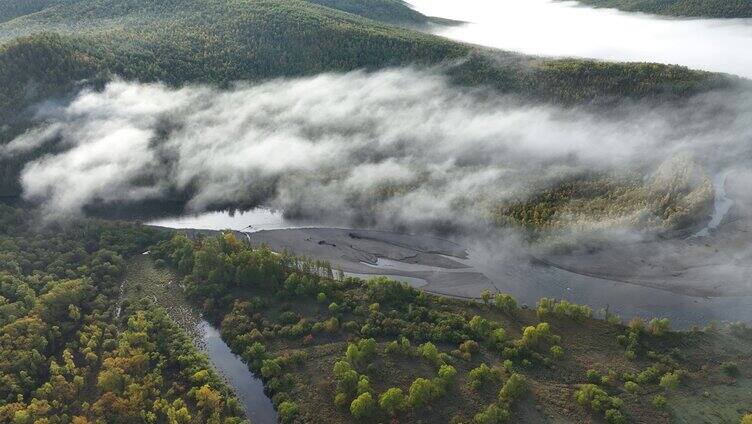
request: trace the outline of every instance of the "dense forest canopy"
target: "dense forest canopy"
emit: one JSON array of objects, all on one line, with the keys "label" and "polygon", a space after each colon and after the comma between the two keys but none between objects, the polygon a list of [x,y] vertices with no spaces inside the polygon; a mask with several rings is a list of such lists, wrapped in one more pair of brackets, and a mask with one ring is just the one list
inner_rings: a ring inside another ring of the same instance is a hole
[{"label": "dense forest canopy", "polygon": [[138,225],[87,221],[39,230],[29,212],[0,205],[0,423],[87,423],[94,422],[133,423],[244,422],[244,415],[235,398],[209,365],[206,357],[199,353],[188,336],[173,323],[160,308],[149,303],[131,305],[121,312],[118,287],[125,271],[126,258],[139,254],[150,245],[165,238],[164,234]]},{"label": "dense forest canopy", "polygon": [[752,0],[577,0],[590,6],[612,8],[633,12],[641,12],[682,17],[732,18],[752,18]]}]

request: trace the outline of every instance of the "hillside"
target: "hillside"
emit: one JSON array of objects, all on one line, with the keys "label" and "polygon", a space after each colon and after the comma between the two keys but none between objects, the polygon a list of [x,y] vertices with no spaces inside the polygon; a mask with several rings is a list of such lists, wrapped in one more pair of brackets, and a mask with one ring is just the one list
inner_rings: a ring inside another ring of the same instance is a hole
[{"label": "hillside", "polygon": [[641,12],[662,15],[682,17],[727,18],[752,18],[752,0],[577,0],[582,3],[590,6],[608,8],[614,8],[625,11],[634,12]]},{"label": "hillside", "polygon": [[[301,0],[77,0],[59,4],[0,24],[0,87],[0,116],[5,129],[0,132],[0,144],[10,140],[30,126],[28,107],[45,99],[65,97],[83,86],[96,86],[115,77],[145,82],[160,81],[177,86],[190,83],[205,83],[223,86],[239,80],[259,81],[272,78],[304,76],[327,72],[406,65],[440,66],[459,84],[493,87],[498,93],[512,93],[528,101],[543,101],[570,104],[607,104],[628,99],[679,99],[704,91],[731,87],[740,82],[730,77],[673,66],[637,63],[611,63],[574,59],[545,59],[483,49],[364,18],[353,13],[393,22],[416,24],[429,20],[398,1],[316,0],[323,5]],[[18,196],[16,177],[26,160],[43,152],[35,151],[11,162],[0,159],[0,196]],[[18,0],[3,2],[8,10],[27,4]]]},{"label": "hillside", "polygon": [[[374,21],[300,0],[247,0],[230,2],[225,0],[162,0],[154,3],[141,0],[79,0],[0,24],[0,33],[7,40],[0,53],[0,112],[4,113],[49,95],[64,93],[76,81],[101,74],[145,81],[162,81],[172,84],[198,82],[222,84],[242,79],[252,80],[408,64],[434,64],[471,57],[452,69],[459,81],[474,84],[490,84],[501,90],[535,98],[571,102],[585,102],[616,97],[650,97],[683,95],[732,83],[723,77],[670,66],[635,64],[608,64],[590,61],[534,59],[506,53],[484,51],[434,36],[381,24]],[[374,1],[364,10],[361,3],[345,0],[334,2],[328,0],[321,3],[392,21],[397,15],[425,19],[401,3]],[[36,69],[40,62],[51,61],[43,75]],[[391,5],[388,13],[381,13],[383,4]],[[29,51],[35,51],[36,62],[30,61]],[[69,73],[70,66],[82,72]]]},{"label": "hillside", "polygon": [[45,9],[65,2],[67,0],[3,0],[0,4],[0,22],[5,22],[16,18],[22,16],[38,12]]}]

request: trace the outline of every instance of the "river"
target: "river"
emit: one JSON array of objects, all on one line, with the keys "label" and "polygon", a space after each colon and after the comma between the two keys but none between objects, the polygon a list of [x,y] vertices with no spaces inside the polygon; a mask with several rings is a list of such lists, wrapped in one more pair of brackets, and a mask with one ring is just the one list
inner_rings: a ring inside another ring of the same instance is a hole
[{"label": "river", "polygon": [[252,374],[246,364],[236,355],[230,349],[222,339],[219,331],[206,321],[202,319],[197,326],[203,342],[202,347],[217,372],[225,378],[227,382],[233,389],[252,424],[272,424],[277,422],[277,414],[271,401],[264,392],[263,382]]},{"label": "river", "polygon": [[682,65],[697,69],[735,74],[748,78],[752,77],[752,54],[748,51],[752,43],[752,19],[681,19],[622,12],[614,9],[596,9],[583,6],[573,1],[530,0],[407,0],[415,9],[427,15],[463,21],[464,25],[434,28],[434,33],[454,40],[528,54],[559,57],[566,56],[618,61],[652,62]]}]

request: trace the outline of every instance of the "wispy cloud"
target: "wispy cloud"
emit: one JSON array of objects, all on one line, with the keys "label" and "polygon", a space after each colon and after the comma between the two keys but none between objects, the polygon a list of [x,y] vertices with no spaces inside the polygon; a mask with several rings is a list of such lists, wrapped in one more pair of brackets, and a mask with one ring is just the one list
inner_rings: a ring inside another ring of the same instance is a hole
[{"label": "wispy cloud", "polygon": [[360,222],[382,227],[427,226],[450,221],[459,226],[476,225],[487,217],[483,206],[517,195],[527,188],[548,183],[584,170],[598,171],[654,165],[679,152],[690,152],[716,169],[749,160],[752,142],[752,103],[746,94],[722,93],[696,98],[680,108],[631,104],[607,114],[545,105],[524,105],[513,99],[493,97],[449,83],[438,71],[403,68],[370,73],[323,74],[315,77],[272,81],[255,85],[241,83],[226,90],[197,86],[175,89],[159,84],[112,82],[101,91],[84,91],[70,103],[40,111],[40,127],[11,142],[2,152],[6,155],[54,142],[57,150],[25,165],[21,178],[25,198],[38,203],[49,216],[71,216],[92,202],[139,201],[179,193],[195,211],[224,206],[265,206],[344,223]]}]

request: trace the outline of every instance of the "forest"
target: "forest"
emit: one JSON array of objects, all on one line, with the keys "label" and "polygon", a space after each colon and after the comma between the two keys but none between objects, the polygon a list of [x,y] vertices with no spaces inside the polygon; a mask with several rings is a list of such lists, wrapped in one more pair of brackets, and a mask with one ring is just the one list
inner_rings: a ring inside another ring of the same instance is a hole
[{"label": "forest", "polygon": [[626,11],[635,12],[642,12],[663,15],[683,17],[726,18],[752,18],[752,0],[577,0],[580,2],[594,7],[615,8]]},{"label": "forest", "polygon": [[210,367],[206,358],[158,305],[134,303],[121,311],[117,289],[125,272],[126,257],[140,254],[151,244],[165,238],[164,234],[135,224],[88,221],[64,227],[52,226],[40,232],[28,211],[0,206],[0,422],[17,424],[56,423],[242,423],[246,420],[232,392]]}]

